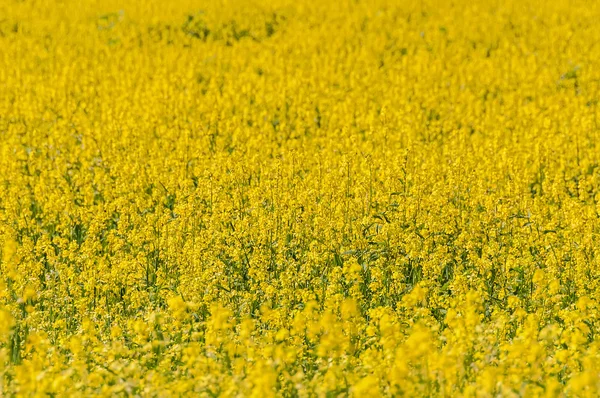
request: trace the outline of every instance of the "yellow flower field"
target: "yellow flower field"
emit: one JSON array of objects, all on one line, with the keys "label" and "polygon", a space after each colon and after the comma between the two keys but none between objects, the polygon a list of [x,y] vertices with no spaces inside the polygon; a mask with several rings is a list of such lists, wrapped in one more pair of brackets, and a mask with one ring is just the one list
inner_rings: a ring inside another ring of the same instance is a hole
[{"label": "yellow flower field", "polygon": [[375,397],[380,396],[433,397],[595,397],[600,392],[600,1],[452,0],[171,0],[0,0],[0,397],[132,396],[153,397]]}]

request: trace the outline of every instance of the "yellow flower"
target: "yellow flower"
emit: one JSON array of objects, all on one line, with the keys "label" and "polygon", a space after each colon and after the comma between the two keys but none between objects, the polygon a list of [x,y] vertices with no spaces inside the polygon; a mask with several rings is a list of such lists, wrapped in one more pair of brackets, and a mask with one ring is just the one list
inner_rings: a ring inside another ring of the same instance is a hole
[{"label": "yellow flower", "polygon": [[598,133],[600,65],[600,2],[549,0],[543,6],[518,0],[394,1],[218,0],[213,2],[148,0],[144,2],[48,0],[0,2],[0,396],[371,396],[598,396],[600,315],[598,271],[600,176]]}]

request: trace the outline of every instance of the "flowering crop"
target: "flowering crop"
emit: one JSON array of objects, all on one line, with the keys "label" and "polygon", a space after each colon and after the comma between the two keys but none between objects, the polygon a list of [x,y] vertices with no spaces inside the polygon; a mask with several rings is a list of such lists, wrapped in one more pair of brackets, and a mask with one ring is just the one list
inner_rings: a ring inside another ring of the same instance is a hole
[{"label": "flowering crop", "polygon": [[599,1],[455,0],[218,0],[212,1],[0,0],[0,396],[284,396],[288,397],[339,396],[598,396],[600,392],[600,24]]}]

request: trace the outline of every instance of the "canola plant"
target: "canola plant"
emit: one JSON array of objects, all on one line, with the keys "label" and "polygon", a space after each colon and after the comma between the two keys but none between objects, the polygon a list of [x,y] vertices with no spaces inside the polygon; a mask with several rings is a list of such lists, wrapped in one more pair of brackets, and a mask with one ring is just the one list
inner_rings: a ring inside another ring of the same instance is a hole
[{"label": "canola plant", "polygon": [[600,213],[600,103],[600,2],[593,0],[454,0],[214,0],[133,1],[99,0],[0,0],[0,397],[139,396],[148,397],[221,396],[343,397],[347,396],[580,397],[600,395]]}]

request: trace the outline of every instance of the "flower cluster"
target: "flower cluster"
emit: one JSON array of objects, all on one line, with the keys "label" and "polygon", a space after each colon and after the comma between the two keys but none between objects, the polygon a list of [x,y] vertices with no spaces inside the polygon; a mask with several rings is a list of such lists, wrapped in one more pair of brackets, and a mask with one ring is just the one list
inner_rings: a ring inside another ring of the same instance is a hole
[{"label": "flower cluster", "polygon": [[13,0],[0,2],[0,396],[17,396],[395,396],[598,396],[600,392],[600,132],[600,2],[579,0],[548,0],[544,5],[524,0],[443,1],[439,0],[224,0],[208,1]]}]

